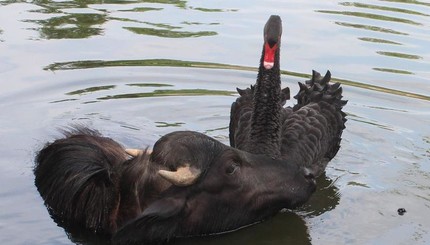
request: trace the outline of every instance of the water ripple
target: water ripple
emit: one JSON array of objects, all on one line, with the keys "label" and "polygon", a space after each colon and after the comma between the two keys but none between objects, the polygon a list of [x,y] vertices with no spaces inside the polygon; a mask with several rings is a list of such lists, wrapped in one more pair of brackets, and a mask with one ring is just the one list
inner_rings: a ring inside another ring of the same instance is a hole
[{"label": "water ripple", "polygon": [[376,26],[360,24],[356,24],[344,22],[339,22],[338,20],[335,24],[346,27],[368,30],[373,31],[384,33],[394,34],[399,35],[409,35],[408,33],[400,32],[401,31],[396,31],[392,29],[384,28]]},{"label": "water ripple", "polygon": [[217,32],[209,31],[199,31],[197,32],[181,31],[163,30],[151,28],[135,27],[123,27],[123,28],[137,34],[155,36],[159,37],[172,38],[182,38],[195,37],[210,36],[217,35]]},{"label": "water ripple", "polygon": [[361,3],[353,2],[341,2],[340,5],[347,6],[351,6],[359,8],[372,9],[377,10],[388,11],[392,12],[409,14],[414,15],[426,16],[430,16],[430,15],[420,12],[406,9],[390,7],[377,5]]},{"label": "water ripple", "polygon": [[99,100],[125,99],[139,98],[154,97],[159,97],[182,96],[206,96],[211,95],[228,96],[232,96],[237,93],[233,91],[212,90],[202,89],[180,89],[178,90],[154,90],[153,92],[135,93],[130,93],[113,95],[109,95],[102,97],[96,98]]},{"label": "water ripple", "polygon": [[[44,70],[56,71],[59,70],[66,70],[85,69],[107,67],[136,66],[140,66],[145,67],[149,66],[168,67],[200,68],[215,69],[237,70],[240,71],[257,71],[257,69],[252,67],[206,62],[201,62],[166,59],[147,59],[145,60],[119,60],[113,61],[93,60],[81,61],[59,62],[51,64],[45,67]],[[430,96],[398,90],[370,84],[344,79],[332,78],[332,82],[339,82],[346,85],[392,94],[430,101]],[[310,78],[310,75],[302,73],[281,70],[281,74],[304,78]],[[133,95],[123,95],[126,96],[133,96],[137,97],[144,96],[154,96],[149,94],[137,94]],[[400,71],[396,73],[410,74],[406,72]],[[384,71],[390,71],[388,68]],[[374,68],[377,69],[384,69],[382,68]]]},{"label": "water ripple", "polygon": [[416,55],[401,53],[395,52],[377,51],[376,53],[380,54],[381,55],[393,57],[397,58],[410,59],[416,60],[417,59],[423,59],[423,57]]},{"label": "water ripple", "polygon": [[383,21],[395,22],[408,24],[415,25],[422,25],[422,24],[411,20],[383,15],[360,12],[346,11],[341,11],[321,10],[317,10],[316,12],[324,13],[329,14],[343,15],[357,17],[371,19]]},{"label": "water ripple", "polygon": [[381,0],[379,1],[390,2],[402,3],[418,5],[430,6],[430,3],[424,2],[413,0]]}]

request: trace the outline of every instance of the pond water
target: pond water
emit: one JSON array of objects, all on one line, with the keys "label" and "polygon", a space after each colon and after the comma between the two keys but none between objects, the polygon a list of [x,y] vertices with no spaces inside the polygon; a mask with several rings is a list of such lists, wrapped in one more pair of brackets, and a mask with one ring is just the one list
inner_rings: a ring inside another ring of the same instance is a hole
[{"label": "pond water", "polygon": [[[32,170],[35,153],[47,142],[59,136],[58,129],[71,124],[89,125],[128,147],[144,147],[152,144],[162,135],[175,130],[193,130],[205,133],[227,144],[230,106],[236,97],[235,87],[243,88],[254,83],[261,50],[263,26],[270,14],[279,14],[283,20],[283,43],[281,55],[283,87],[289,86],[294,95],[298,90],[297,81],[304,81],[313,69],[323,72],[329,69],[335,79],[343,83],[348,120],[340,151],[318,182],[318,190],[307,204],[293,212],[281,213],[271,220],[226,235],[177,241],[178,244],[430,244],[430,2],[411,0],[330,1],[294,0],[289,1],[273,0],[217,0],[213,1],[159,0],[138,1],[130,0],[87,1],[69,0],[0,0],[0,244],[72,244],[79,241],[69,236],[51,220],[35,187]],[[398,215],[397,208],[405,208],[406,214]]]}]

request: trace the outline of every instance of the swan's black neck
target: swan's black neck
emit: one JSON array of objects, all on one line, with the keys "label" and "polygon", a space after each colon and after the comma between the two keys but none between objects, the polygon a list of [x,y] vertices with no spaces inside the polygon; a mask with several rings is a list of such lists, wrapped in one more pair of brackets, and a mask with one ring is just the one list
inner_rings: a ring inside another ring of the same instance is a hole
[{"label": "swan's black neck", "polygon": [[254,91],[253,108],[253,113],[252,117],[250,138],[251,146],[251,152],[258,154],[264,154],[272,157],[276,157],[280,155],[281,127],[281,109],[282,111],[281,98],[280,59],[280,48],[279,50],[280,43],[278,43],[278,47],[275,53],[274,66],[268,70],[264,66],[264,46],[260,64],[256,84]]}]

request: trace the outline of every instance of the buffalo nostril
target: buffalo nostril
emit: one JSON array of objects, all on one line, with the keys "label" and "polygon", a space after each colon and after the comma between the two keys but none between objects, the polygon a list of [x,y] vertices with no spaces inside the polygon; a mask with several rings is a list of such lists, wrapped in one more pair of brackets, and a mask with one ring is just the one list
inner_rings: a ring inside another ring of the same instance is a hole
[{"label": "buffalo nostril", "polygon": [[309,182],[314,186],[316,186],[316,180],[315,176],[312,171],[308,168],[304,168],[304,175],[305,179]]},{"label": "buffalo nostril", "polygon": [[310,180],[311,179],[315,179],[315,177],[312,171],[308,168],[304,168],[304,174],[305,178]]}]

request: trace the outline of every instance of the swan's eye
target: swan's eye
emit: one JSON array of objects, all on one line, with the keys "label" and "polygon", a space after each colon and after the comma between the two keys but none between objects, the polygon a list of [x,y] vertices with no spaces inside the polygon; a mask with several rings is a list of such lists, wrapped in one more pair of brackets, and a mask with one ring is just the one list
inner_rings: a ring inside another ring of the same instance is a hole
[{"label": "swan's eye", "polygon": [[235,162],[234,162],[228,166],[225,171],[226,171],[227,174],[231,175],[235,173],[240,167],[240,164]]}]

